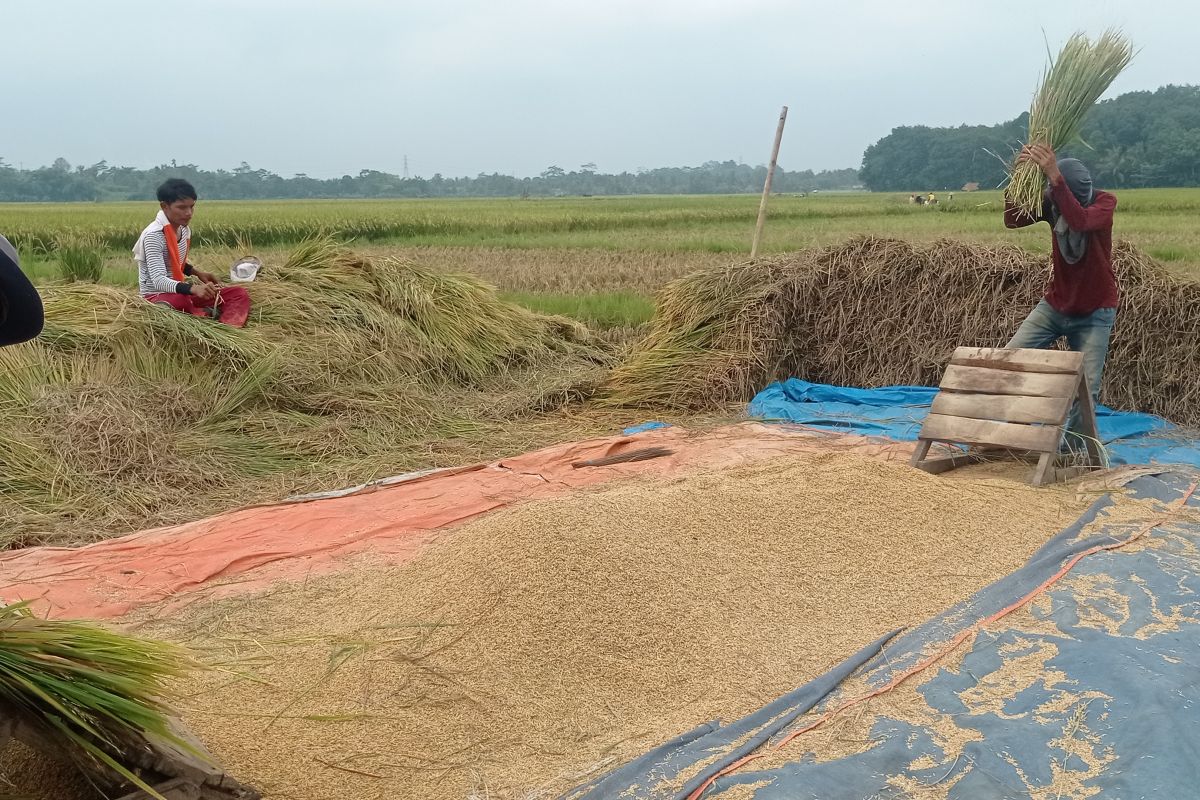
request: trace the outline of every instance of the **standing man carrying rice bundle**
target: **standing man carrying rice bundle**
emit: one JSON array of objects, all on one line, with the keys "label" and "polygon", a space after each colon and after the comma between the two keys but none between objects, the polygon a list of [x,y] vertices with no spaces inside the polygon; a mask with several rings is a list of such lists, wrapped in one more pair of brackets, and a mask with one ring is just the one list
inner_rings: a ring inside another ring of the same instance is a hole
[{"label": "standing man carrying rice bundle", "polygon": [[[244,327],[250,308],[250,297],[244,287],[221,287],[213,274],[198,270],[187,262],[191,236],[189,225],[197,199],[197,193],[190,183],[181,179],[169,179],[156,190],[160,208],[155,220],[143,230],[133,250],[139,270],[139,292],[146,300],[197,316],[211,317],[234,327]],[[186,280],[194,275],[200,282],[193,284]]]},{"label": "standing man carrying rice bundle", "polygon": [[[1012,229],[1046,221],[1052,228],[1052,276],[1045,297],[1035,306],[1006,347],[1011,348],[1048,348],[1065,335],[1070,348],[1083,353],[1084,368],[1094,405],[1097,401],[1118,303],[1118,288],[1112,264],[1112,226],[1117,200],[1112,194],[1094,189],[1088,169],[1076,158],[1057,159],[1052,149],[1043,143],[1023,146],[1016,163],[1033,162],[1044,174],[1048,183],[1040,213],[1033,215],[1020,211],[1006,192],[1004,216],[1005,227]],[[1074,409],[1067,427],[1078,430],[1078,409]]]}]

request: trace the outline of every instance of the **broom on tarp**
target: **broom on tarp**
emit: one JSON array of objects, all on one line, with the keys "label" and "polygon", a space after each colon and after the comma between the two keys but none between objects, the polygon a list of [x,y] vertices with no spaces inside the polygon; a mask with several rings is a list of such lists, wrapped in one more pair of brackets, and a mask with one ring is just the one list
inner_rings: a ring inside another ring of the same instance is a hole
[{"label": "broom on tarp", "polygon": [[[1047,144],[1055,151],[1077,139],[1086,114],[1132,59],[1133,51],[1129,41],[1115,29],[1108,29],[1093,44],[1083,33],[1076,33],[1066,43],[1056,58],[1052,58],[1030,108],[1027,144]],[[1007,195],[1019,210],[1031,216],[1036,216],[1041,213],[1045,183],[1044,175],[1036,164],[1028,161],[1012,167]]]}]

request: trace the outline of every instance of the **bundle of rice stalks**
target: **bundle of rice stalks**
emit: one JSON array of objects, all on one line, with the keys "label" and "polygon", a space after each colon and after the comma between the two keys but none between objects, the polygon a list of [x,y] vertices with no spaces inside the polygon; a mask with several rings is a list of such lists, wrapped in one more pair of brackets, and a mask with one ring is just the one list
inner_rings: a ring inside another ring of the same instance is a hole
[{"label": "bundle of rice stalks", "polygon": [[[1044,259],[1013,246],[986,247],[945,240],[921,246],[898,240],[864,237],[821,250],[694,273],[668,285],[660,295],[658,311],[647,336],[612,374],[602,391],[603,403],[699,411],[746,400],[771,381],[793,376],[846,386],[936,385],[955,346],[1003,346],[1043,293],[1047,275]],[[1148,411],[1182,424],[1200,425],[1200,352],[1194,345],[1200,335],[1200,284],[1178,278],[1123,242],[1114,249],[1114,265],[1121,284],[1122,300],[1103,383],[1102,401],[1115,408]]]},{"label": "bundle of rice stalks", "polygon": [[747,386],[757,385],[764,376],[775,372],[774,356],[787,350],[785,342],[795,307],[794,299],[786,294],[800,285],[795,277],[807,268],[806,254],[796,254],[797,261],[758,261],[753,268],[743,263],[694,273],[668,285],[659,297],[658,308],[649,333],[629,359],[615,369],[608,383],[608,397],[622,404],[700,410],[742,399]]},{"label": "bundle of rice stalks", "polygon": [[209,324],[203,320],[146,302],[127,290],[99,285],[73,284],[46,287],[40,290],[46,314],[46,324],[40,340],[54,350],[109,353],[123,345],[132,345],[144,351],[173,356],[186,361],[202,360],[208,363],[219,363],[231,371],[236,371],[270,350],[260,337],[249,336],[229,326]]},{"label": "bundle of rice stalks", "polygon": [[[1052,59],[1031,105],[1027,144],[1047,144],[1056,151],[1077,139],[1085,115],[1132,59],[1133,53],[1130,42],[1117,31],[1109,29],[1093,45],[1082,32],[1074,34],[1064,46],[1056,59]],[[1044,175],[1035,163],[1027,162],[1013,167],[1007,194],[1017,207],[1031,216],[1040,213],[1045,185]]]},{"label": "bundle of rice stalks", "polygon": [[161,699],[167,680],[183,675],[190,663],[174,645],[125,636],[88,623],[43,620],[33,615],[25,602],[0,608],[0,713],[12,716],[45,751],[68,754],[86,773],[99,777],[115,773],[155,797],[162,797],[126,766],[123,756],[131,749],[144,749],[147,737],[170,743],[199,758],[204,757],[175,733],[169,721],[170,712]]}]

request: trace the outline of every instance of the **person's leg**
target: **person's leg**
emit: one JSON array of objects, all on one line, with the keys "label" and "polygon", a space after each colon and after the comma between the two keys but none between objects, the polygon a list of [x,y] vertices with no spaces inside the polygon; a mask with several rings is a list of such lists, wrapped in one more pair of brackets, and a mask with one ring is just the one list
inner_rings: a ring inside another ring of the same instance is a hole
[{"label": "person's leg", "polygon": [[[1111,333],[1115,320],[1116,309],[1104,308],[1096,311],[1089,315],[1072,319],[1067,334],[1068,342],[1071,349],[1082,353],[1084,370],[1094,407],[1098,406],[1102,378],[1110,343]],[[1072,411],[1068,427],[1072,431],[1079,431],[1079,414],[1077,405]]]},{"label": "person's leg", "polygon": [[208,316],[207,310],[199,306],[192,296],[179,293],[157,293],[143,296],[146,301],[156,304],[168,306],[178,311],[196,316]]},{"label": "person's leg", "polygon": [[1042,299],[1030,312],[1005,347],[1007,349],[1048,349],[1065,333],[1066,318],[1053,308],[1046,300]]},{"label": "person's leg", "polygon": [[1047,301],[1041,300],[1032,310],[1005,347],[1009,349],[1027,348],[1042,349],[1048,348],[1065,332],[1063,315],[1059,314]]},{"label": "person's leg", "polygon": [[221,302],[218,307],[220,313],[218,318],[222,323],[237,327],[244,327],[247,321],[251,306],[251,301],[249,293],[243,286],[228,286],[220,288],[220,296]]}]

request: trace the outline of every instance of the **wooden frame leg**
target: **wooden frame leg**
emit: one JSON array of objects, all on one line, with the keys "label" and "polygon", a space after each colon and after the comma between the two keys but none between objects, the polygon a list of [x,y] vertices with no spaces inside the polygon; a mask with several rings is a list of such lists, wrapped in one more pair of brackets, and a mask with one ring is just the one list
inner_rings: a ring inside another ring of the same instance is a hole
[{"label": "wooden frame leg", "polygon": [[1035,469],[1032,481],[1033,486],[1040,487],[1052,482],[1056,479],[1056,464],[1058,457],[1058,453],[1043,452],[1039,458],[1038,464]]},{"label": "wooden frame leg", "polygon": [[918,466],[927,456],[931,446],[931,441],[923,439],[919,441],[909,463],[913,466]]},{"label": "wooden frame leg", "polygon": [[1086,377],[1081,368],[1077,394],[1077,401],[1079,405],[1081,433],[1086,437],[1085,444],[1088,453],[1090,464],[1094,466],[1103,466],[1103,460],[1094,406]]},{"label": "wooden frame leg", "polygon": [[939,474],[953,469],[982,461],[983,457],[977,453],[959,453],[930,459],[926,457],[932,443],[931,440],[920,440],[917,448],[910,463],[915,467],[931,474]]}]

